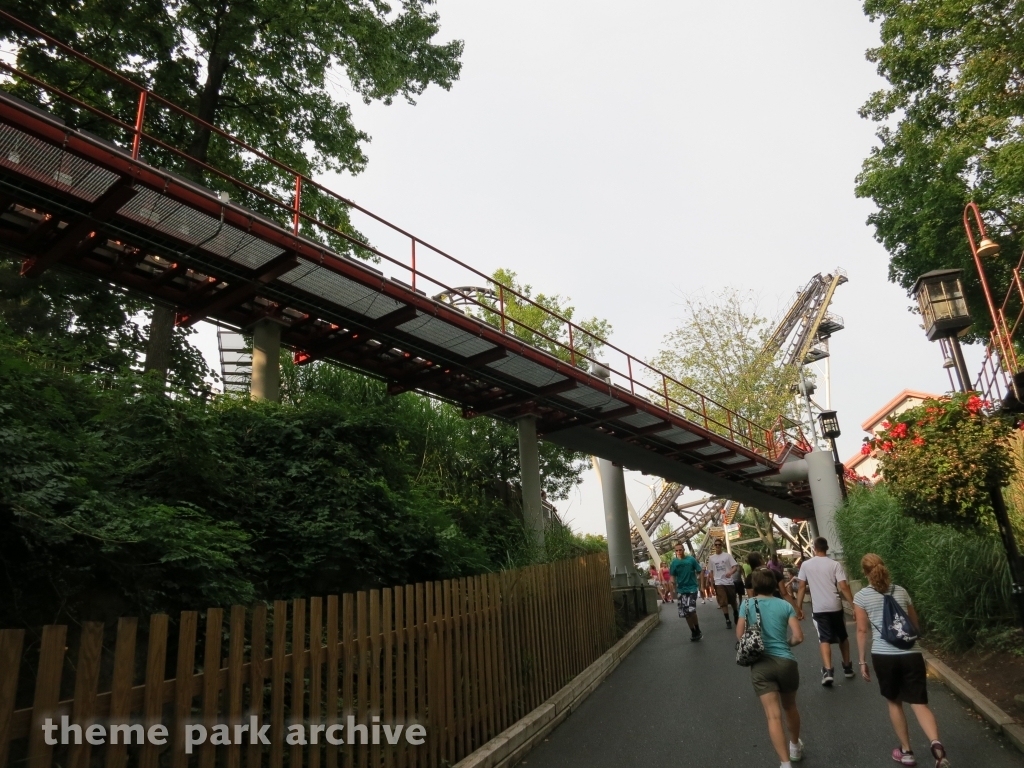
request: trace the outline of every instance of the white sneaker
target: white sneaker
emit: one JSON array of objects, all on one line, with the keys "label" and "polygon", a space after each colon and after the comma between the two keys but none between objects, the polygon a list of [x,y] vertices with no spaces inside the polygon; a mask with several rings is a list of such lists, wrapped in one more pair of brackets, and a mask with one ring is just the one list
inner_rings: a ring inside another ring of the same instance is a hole
[{"label": "white sneaker", "polygon": [[803,757],[803,753],[804,745],[801,738],[797,743],[790,742],[789,746],[790,762],[796,762],[801,761]]}]

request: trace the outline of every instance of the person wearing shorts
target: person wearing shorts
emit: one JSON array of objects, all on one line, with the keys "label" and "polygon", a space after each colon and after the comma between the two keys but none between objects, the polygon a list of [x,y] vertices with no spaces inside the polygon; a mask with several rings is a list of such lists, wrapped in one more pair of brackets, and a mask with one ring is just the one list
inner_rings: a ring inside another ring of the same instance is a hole
[{"label": "person wearing shorts", "polygon": [[739,567],[732,555],[723,551],[723,543],[721,539],[716,539],[714,543],[714,554],[708,558],[708,568],[715,585],[715,592],[719,606],[724,614],[727,628],[732,628],[732,622],[729,613],[731,607],[733,621],[737,619],[738,613],[736,598],[736,591],[733,581],[733,577]]},{"label": "person wearing shorts", "polygon": [[669,571],[675,582],[675,591],[678,597],[678,615],[686,620],[691,632],[691,641],[696,642],[703,637],[696,612],[696,604],[699,587],[699,577],[702,569],[700,564],[692,555],[684,554],[682,543],[676,543],[675,548],[675,555],[669,567]]},{"label": "person wearing shorts", "polygon": [[798,619],[803,620],[802,606],[806,589],[810,589],[813,621],[818,634],[820,651],[823,663],[821,684],[826,687],[832,686],[834,679],[831,645],[838,643],[842,657],[844,676],[849,679],[854,677],[849,640],[841,597],[845,597],[848,602],[853,603],[853,598],[842,563],[827,557],[828,543],[824,537],[818,537],[813,540],[814,556],[804,561],[797,577],[800,583],[797,599]]},{"label": "person wearing shorts", "polygon": [[675,598],[675,594],[674,583],[669,570],[669,565],[663,561],[661,565],[660,575],[665,593],[667,602],[673,602]]},{"label": "person wearing shorts", "polygon": [[892,759],[901,765],[913,766],[917,764],[910,742],[904,703],[909,704],[920,726],[930,741],[930,749],[937,768],[949,768],[946,751],[940,740],[936,720],[928,705],[925,662],[919,648],[901,649],[883,640],[879,629],[882,625],[886,595],[891,595],[915,625],[919,627],[917,615],[908,592],[902,587],[892,585],[888,571],[882,559],[876,554],[868,553],[862,558],[861,567],[869,582],[853,599],[856,618],[860,669],[863,680],[870,682],[870,673],[865,658],[869,636],[871,640],[871,660],[882,696],[887,700],[890,719],[901,745],[892,751]]},{"label": "person wearing shorts", "polygon": [[[801,721],[795,698],[799,687],[799,668],[791,647],[803,642],[803,634],[794,609],[788,602],[772,596],[778,586],[775,574],[763,567],[752,570],[751,581],[754,596],[745,599],[736,627],[737,639],[741,638],[748,624],[757,622],[760,615],[764,654],[750,667],[752,685],[763,706],[768,724],[770,738],[783,768],[791,768],[792,762],[803,758],[803,743],[800,738]],[[784,720],[789,732],[788,745]]]}]

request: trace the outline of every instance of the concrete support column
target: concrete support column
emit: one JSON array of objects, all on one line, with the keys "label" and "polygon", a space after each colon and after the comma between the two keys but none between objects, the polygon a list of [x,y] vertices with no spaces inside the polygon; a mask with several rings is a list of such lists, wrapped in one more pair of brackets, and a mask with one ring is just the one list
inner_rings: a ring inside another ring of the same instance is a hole
[{"label": "concrete support column", "polygon": [[606,525],[610,567],[613,587],[629,587],[642,585],[633,562],[632,548],[630,534],[630,525],[622,467],[603,459],[598,459],[600,469]]},{"label": "concrete support column", "polygon": [[253,346],[250,396],[254,400],[266,400],[280,402],[280,355],[281,343],[280,339],[281,327],[276,321],[264,319],[257,322],[253,327]]},{"label": "concrete support column", "polygon": [[842,504],[842,490],[835,469],[835,463],[832,453],[815,449],[805,456],[808,472],[808,477],[815,514],[815,525],[811,527],[812,535],[820,535],[827,539],[829,546],[829,556],[835,559],[840,559],[842,554],[842,545],[835,526],[835,512]]},{"label": "concrete support column", "polygon": [[535,416],[523,416],[517,420],[519,444],[523,512],[525,524],[535,546],[541,550],[544,546],[545,532],[544,525],[538,445]]}]

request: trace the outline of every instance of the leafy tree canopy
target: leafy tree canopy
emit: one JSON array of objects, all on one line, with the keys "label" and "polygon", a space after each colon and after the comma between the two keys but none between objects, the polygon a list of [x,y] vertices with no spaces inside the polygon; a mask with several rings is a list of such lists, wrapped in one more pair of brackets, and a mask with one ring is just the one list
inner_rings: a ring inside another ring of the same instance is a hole
[{"label": "leafy tree canopy", "polygon": [[[701,393],[715,402],[765,428],[770,428],[780,415],[792,417],[795,403],[789,388],[796,383],[797,373],[794,368],[781,366],[779,351],[764,349],[774,329],[768,319],[760,315],[754,302],[735,289],[727,289],[710,296],[687,296],[684,301],[685,314],[678,327],[664,338],[662,348],[651,363],[684,385],[669,383],[669,396],[693,409],[695,417],[705,409],[696,393]],[[707,405],[707,416],[720,423],[719,432],[727,423],[728,419],[722,407]]]},{"label": "leafy tree canopy", "polygon": [[889,278],[908,290],[922,273],[941,268],[962,268],[977,335],[988,332],[991,323],[962,225],[963,206],[973,198],[985,213],[991,234],[1003,245],[1003,258],[985,266],[994,286],[1008,286],[1009,273],[1024,242],[1024,124],[1024,6],[1014,0],[864,0],[865,13],[880,24],[881,45],[866,54],[890,85],[873,94],[861,110],[861,115],[879,124],[878,143],[864,163],[856,188],[858,196],[872,199],[879,209],[867,219],[875,228],[876,237],[891,255]]},{"label": "leafy tree canopy", "polygon": [[[461,41],[437,42],[439,19],[431,0],[404,0],[398,9],[378,0],[355,0],[317,5],[286,0],[184,0],[111,2],[107,0],[25,2],[13,0],[4,9],[310,177],[329,170],[359,173],[367,162],[361,146],[370,138],[354,125],[346,98],[352,92],[365,101],[412,100],[432,84],[449,89],[460,72]],[[138,93],[46,46],[20,29],[0,22],[0,38],[17,50],[17,67],[130,124],[134,123]],[[150,99],[144,129],[158,139],[283,200],[291,200],[295,179]],[[77,308],[106,312],[96,321],[78,312],[78,325],[107,324],[112,334],[136,350],[143,348],[149,329],[141,331],[128,321],[143,305],[116,294],[108,299],[109,287],[76,288]],[[145,143],[142,158],[231,193],[233,198],[271,217],[286,217],[280,208],[202,171],[197,164]],[[26,100],[44,104],[73,124],[126,146],[132,139],[120,129],[23,81],[4,85]],[[303,211],[356,236],[344,204],[307,186],[303,194]],[[189,379],[193,372],[179,367],[184,360],[197,358],[180,331],[171,354],[171,378]],[[39,295],[5,284],[4,302],[23,299],[37,307],[46,305],[53,294],[42,285]],[[348,241],[304,228],[304,234],[325,240],[341,251],[349,249]],[[126,320],[115,328],[109,324],[117,313]],[[170,314],[162,313],[161,324],[170,323]],[[73,335],[59,343],[74,345]]]},{"label": "leafy tree canopy", "polygon": [[[62,367],[88,373],[116,373],[135,368],[145,347],[146,332],[138,321],[152,314],[146,303],[109,286],[55,270],[49,270],[36,278],[21,277],[16,262],[0,260],[0,329],[5,343],[20,350],[22,354],[39,358]],[[172,337],[170,383],[173,388],[192,390],[205,388],[205,377],[211,373],[200,351],[187,341],[195,329],[176,329]]]}]

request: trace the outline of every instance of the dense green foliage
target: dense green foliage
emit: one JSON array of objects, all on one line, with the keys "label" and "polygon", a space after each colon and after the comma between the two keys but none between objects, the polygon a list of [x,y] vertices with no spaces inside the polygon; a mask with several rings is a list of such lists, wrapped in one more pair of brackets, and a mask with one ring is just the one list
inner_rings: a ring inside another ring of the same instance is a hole
[{"label": "dense green foliage", "polygon": [[878,238],[890,254],[890,279],[908,289],[922,273],[941,268],[963,268],[968,302],[979,332],[988,331],[990,322],[962,224],[963,206],[973,199],[988,213],[991,233],[1003,244],[1006,258],[986,265],[991,283],[1005,287],[1024,241],[1024,134],[1020,120],[1024,104],[1021,82],[1024,57],[1024,5],[1014,0],[865,0],[864,8],[871,20],[880,22],[881,44],[867,53],[889,85],[871,96],[860,114],[878,123],[879,144],[865,161],[857,183],[857,195],[872,199],[879,209],[869,217]]},{"label": "dense green foliage", "polygon": [[986,528],[976,531],[960,531],[948,526],[921,522],[903,513],[886,487],[882,485],[875,488],[856,488],[851,491],[848,503],[838,511],[836,520],[850,578],[861,578],[860,559],[866,552],[874,552],[885,560],[894,582],[908,589],[923,623],[929,642],[958,650],[970,647],[981,632],[990,632],[1012,624],[1011,579],[1004,549],[996,531]]},{"label": "dense green foliage", "polygon": [[891,494],[905,514],[925,522],[943,523],[966,529],[994,523],[991,488],[1002,488],[1009,480],[1013,462],[1007,439],[1012,429],[1012,422],[999,414],[986,415],[982,410],[987,404],[974,394],[957,394],[939,399],[928,399],[883,424],[882,432],[866,440],[862,452],[874,452],[878,460],[879,470]]},{"label": "dense green foliage", "polygon": [[[0,626],[95,619],[342,591],[468,574],[594,550],[601,542],[579,540],[563,529],[553,531],[547,553],[531,552],[523,531],[516,487],[506,482],[516,474],[514,428],[487,420],[466,421],[452,408],[412,394],[388,399],[381,385],[345,371],[316,366],[290,402],[278,405],[233,398],[167,397],[140,377],[68,373],[29,362],[5,336],[0,353],[0,552],[6,598],[0,608]],[[579,461],[546,447],[543,457],[548,494],[557,497],[578,479]]]},{"label": "dense green foliage", "polygon": [[[101,284],[57,270],[49,270],[36,278],[20,277],[17,262],[0,259],[0,315],[12,338],[7,342],[17,346],[24,354],[87,372],[117,373],[137,368],[146,346],[147,330],[138,323],[138,319],[152,314],[146,302]],[[195,329],[176,328],[171,338],[171,362],[169,381],[173,388],[201,390],[210,372],[199,350],[188,341]]]}]

